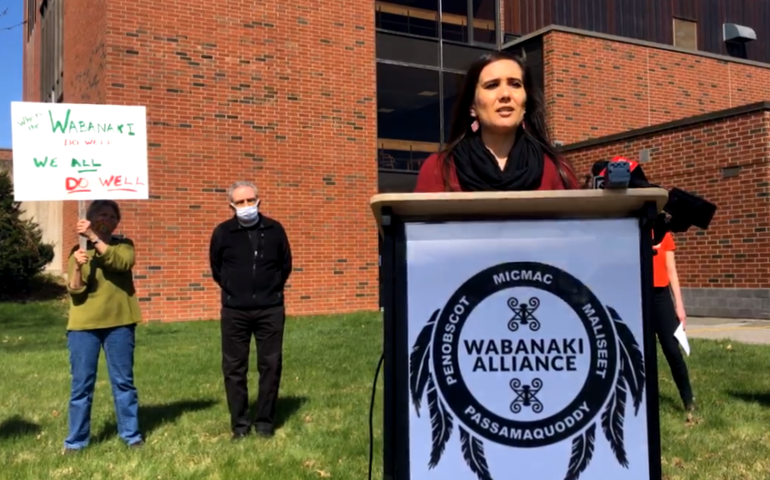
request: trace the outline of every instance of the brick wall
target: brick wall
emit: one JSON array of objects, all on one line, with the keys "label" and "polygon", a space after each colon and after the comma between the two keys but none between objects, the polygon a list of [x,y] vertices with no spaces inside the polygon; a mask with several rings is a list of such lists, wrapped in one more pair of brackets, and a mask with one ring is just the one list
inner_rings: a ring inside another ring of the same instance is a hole
[{"label": "brick wall", "polygon": [[[656,133],[629,137],[623,140],[604,142],[596,140],[599,144],[582,148],[566,148],[567,155],[581,172],[588,172],[595,161],[609,159],[616,155],[624,155],[636,161],[642,149],[650,149],[650,161],[642,166],[649,180],[666,188],[677,187],[694,193],[716,204],[718,209],[709,229],[705,231],[692,227],[689,232],[674,235],[677,246],[677,265],[688,311],[692,315],[755,318],[770,318],[770,239],[768,232],[770,221],[770,106],[766,104],[752,112],[675,128],[665,128]],[[739,170],[736,176],[724,175]]]},{"label": "brick wall", "polygon": [[544,90],[553,138],[566,144],[697,115],[770,99],[770,65],[764,68],[727,60],[720,60],[695,53],[681,53],[653,47],[558,31],[551,31],[544,36]]},{"label": "brick wall", "polygon": [[[86,103],[99,104],[106,102],[106,90],[104,82],[104,74],[107,63],[105,46],[107,26],[107,2],[95,2],[91,0],[66,0],[63,5],[64,18],[63,23],[63,66],[64,103]],[[78,237],[74,230],[79,215],[76,201],[64,201],[62,207],[62,271],[66,273],[69,252],[78,245]],[[34,101],[41,101],[38,97]],[[37,29],[39,35],[39,25]]]},{"label": "brick wall", "polygon": [[12,151],[9,149],[0,149],[0,171],[8,171],[12,173],[13,169],[12,168]]},{"label": "brick wall", "polygon": [[[86,0],[67,0],[65,16],[65,101],[145,105],[147,109],[151,201],[121,201],[123,212],[122,232],[136,241],[138,262],[135,273],[145,319],[161,321],[218,318],[219,290],[210,277],[207,252],[211,229],[230,216],[225,191],[233,180],[253,180],[260,188],[262,211],[284,223],[294,250],[295,268],[286,297],[290,314],[326,313],[378,308],[377,232],[367,202],[377,191],[376,146],[376,96],[373,3],[350,0],[319,7],[307,0],[282,6],[277,3],[249,2],[212,14],[213,3],[203,1],[158,3],[145,0],[127,3],[101,2],[86,7]],[[74,205],[65,210],[65,231],[73,228],[76,211]],[[64,242],[74,246],[78,240],[71,234]]]}]

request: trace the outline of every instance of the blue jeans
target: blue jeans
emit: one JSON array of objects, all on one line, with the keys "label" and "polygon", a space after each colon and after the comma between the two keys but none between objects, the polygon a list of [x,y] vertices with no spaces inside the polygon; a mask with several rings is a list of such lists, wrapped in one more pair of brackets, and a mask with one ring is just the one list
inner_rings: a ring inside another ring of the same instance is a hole
[{"label": "blue jeans", "polygon": [[131,445],[142,440],[138,423],[138,396],[133,377],[135,338],[135,325],[112,328],[67,332],[72,377],[69,407],[69,433],[64,443],[66,449],[80,449],[85,447],[89,444],[91,425],[91,411],[100,353],[104,349],[115,407],[119,435],[127,444]]}]

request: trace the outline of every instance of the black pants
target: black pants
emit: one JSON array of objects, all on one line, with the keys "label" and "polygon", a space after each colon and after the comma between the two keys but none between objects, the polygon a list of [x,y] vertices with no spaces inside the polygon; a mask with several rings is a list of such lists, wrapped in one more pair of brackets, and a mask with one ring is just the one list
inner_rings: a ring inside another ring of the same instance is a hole
[{"label": "black pants", "polygon": [[253,423],[256,428],[272,428],[273,424],[282,370],[282,354],[285,313],[284,305],[258,310],[238,310],[223,308],[221,321],[222,367],[227,400],[231,418],[232,432],[247,433],[252,425],[248,417],[248,381],[247,377],[252,336],[256,337],[257,357],[257,366],[259,374],[259,384],[256,416]]},{"label": "black pants", "polygon": [[680,323],[676,313],[669,286],[665,287],[655,287],[653,295],[653,319],[655,332],[661,345],[662,350],[670,368],[673,379],[678,389],[682,400],[686,405],[693,400],[693,395],[686,363],[678,342],[674,334]]}]

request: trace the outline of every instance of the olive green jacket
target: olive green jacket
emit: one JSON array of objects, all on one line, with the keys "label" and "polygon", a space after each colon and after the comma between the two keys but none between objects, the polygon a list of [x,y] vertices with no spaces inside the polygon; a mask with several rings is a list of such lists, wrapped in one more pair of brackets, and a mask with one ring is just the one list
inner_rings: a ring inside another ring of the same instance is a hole
[{"label": "olive green jacket", "polygon": [[[89,260],[82,268],[83,288],[73,289],[68,285],[70,304],[67,330],[88,330],[115,327],[140,323],[142,319],[134,285],[132,269],[135,263],[134,246],[130,239],[113,237],[104,255],[100,255],[93,246],[89,246],[87,253]],[[68,265],[69,278],[77,274],[75,268],[74,249],[69,258]]]}]

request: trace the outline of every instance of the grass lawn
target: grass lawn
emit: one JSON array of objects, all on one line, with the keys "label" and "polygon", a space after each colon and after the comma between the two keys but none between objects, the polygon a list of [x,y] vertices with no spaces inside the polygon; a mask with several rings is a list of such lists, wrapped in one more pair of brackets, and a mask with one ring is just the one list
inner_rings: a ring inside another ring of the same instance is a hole
[{"label": "grass lawn", "polygon": [[[273,440],[250,439],[233,445],[229,440],[228,417],[220,370],[218,322],[143,325],[138,329],[136,371],[141,403],[141,423],[148,445],[139,451],[126,449],[116,436],[111,395],[102,355],[92,420],[93,444],[88,450],[77,456],[60,456],[66,430],[69,375],[62,303],[53,301],[23,304],[0,303],[0,393],[0,479],[236,479],[285,480],[322,478],[364,480],[368,476],[368,413],[373,372],[380,355],[381,325],[378,314],[365,314],[288,320],[285,347],[285,365],[279,412],[281,425]],[[660,372],[664,477],[670,480],[766,480],[770,475],[770,347],[695,340],[689,364],[700,410],[691,420],[684,415],[662,355]],[[381,405],[378,401],[375,419],[375,478],[380,479]],[[250,392],[254,400],[256,392],[255,358],[251,363]],[[602,474],[588,471],[583,478],[589,480]]]}]

